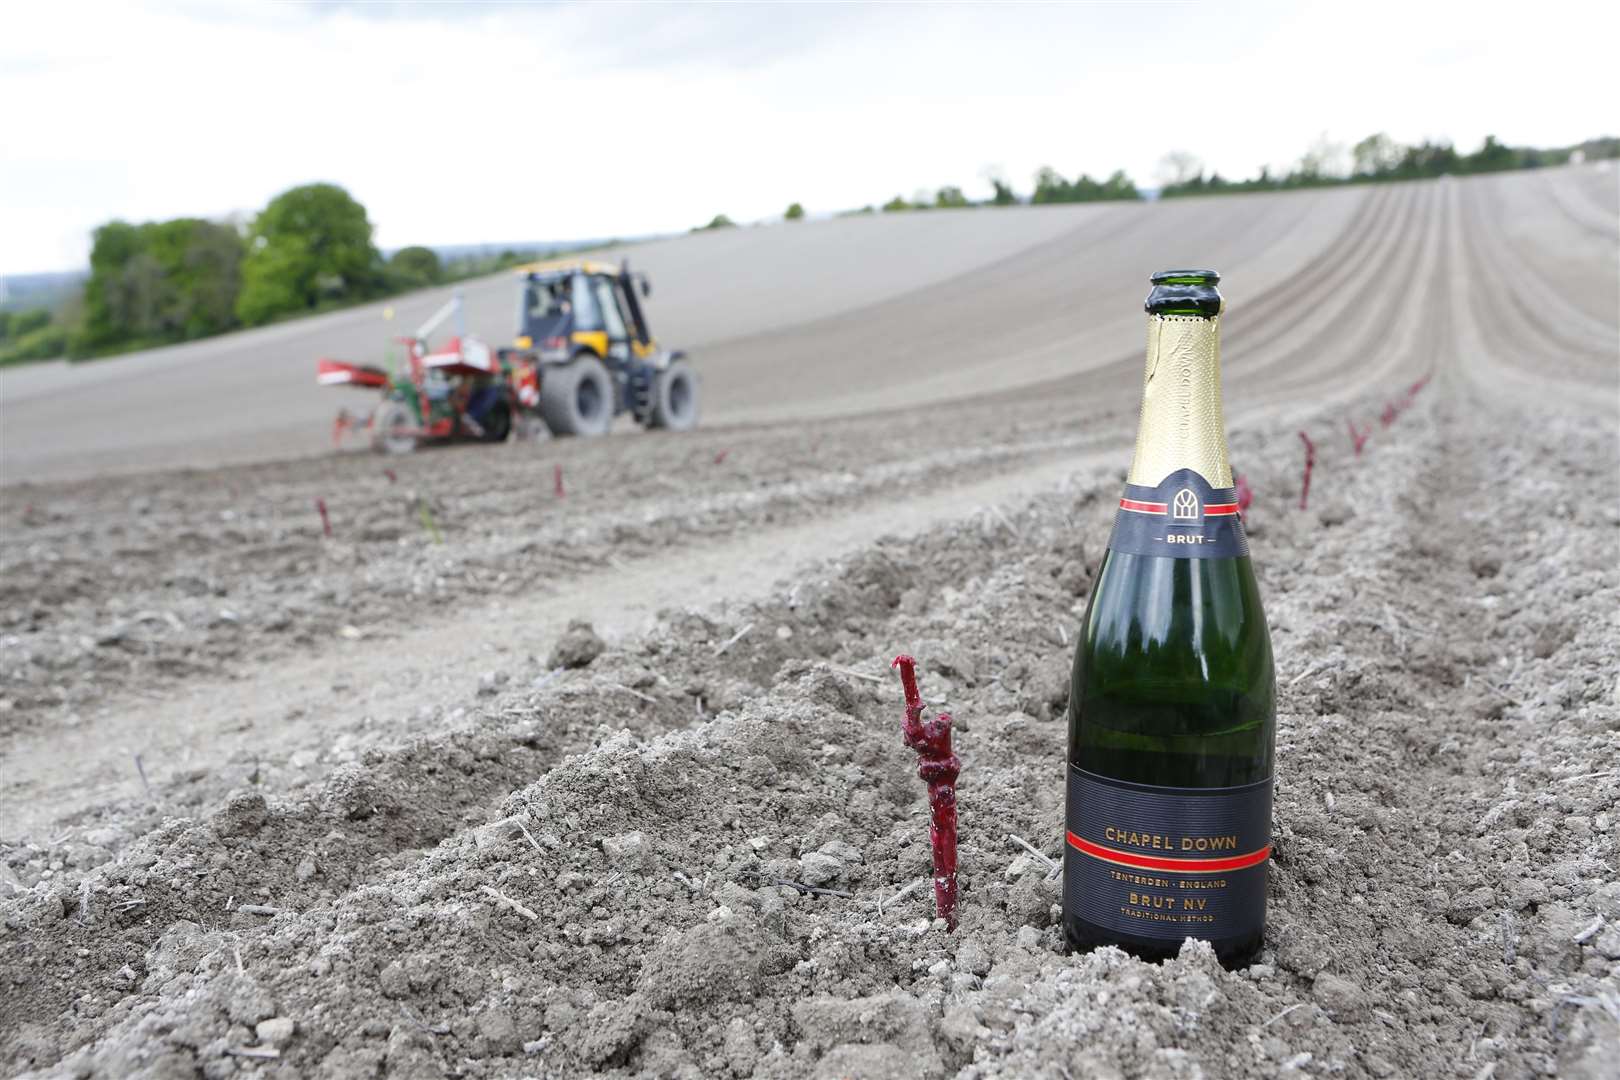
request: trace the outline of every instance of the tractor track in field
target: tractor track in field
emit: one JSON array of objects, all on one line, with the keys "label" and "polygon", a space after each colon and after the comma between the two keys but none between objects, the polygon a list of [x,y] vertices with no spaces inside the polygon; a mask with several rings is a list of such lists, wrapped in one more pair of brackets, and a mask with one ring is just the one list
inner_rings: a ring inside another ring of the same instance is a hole
[{"label": "tractor track in field", "polygon": [[[1326,246],[1228,316],[1225,348],[1233,458],[1258,493],[1251,522],[1280,671],[1278,842],[1266,953],[1249,974],[1222,974],[1198,949],[1159,969],[1109,954],[1062,958],[1044,868],[1004,840],[1014,832],[1056,852],[1063,709],[1070,646],[1133,437],[1141,355],[1088,353],[1081,374],[931,407],[791,425],[717,428],[663,440],[652,470],[641,438],[445,451],[396,462],[358,456],[14,488],[0,507],[4,546],[6,649],[31,635],[32,662],[4,669],[5,837],[0,860],[0,1063],[42,1075],[673,1074],[740,1076],[919,1075],[1460,1075],[1597,1077],[1620,1044],[1617,726],[1620,576],[1588,553],[1615,540],[1620,508],[1592,493],[1615,466],[1617,356],[1593,352],[1558,384],[1529,378],[1587,335],[1549,343],[1508,299],[1514,277],[1479,265],[1515,255],[1463,182],[1371,190]],[[876,907],[926,871],[926,836],[882,661],[903,647],[924,660],[924,686],[962,721],[964,928],[951,938],[927,930],[925,891]],[[608,641],[587,667],[554,671],[549,651],[573,615],[591,616]],[[1296,512],[1300,426],[1319,442],[1310,512]],[[270,1015],[297,1022],[279,1058],[243,1056]],[[1347,417],[1369,426],[1391,400],[1402,413],[1355,457],[1342,431]],[[780,888],[833,860],[843,900]],[[322,541],[313,498],[327,498],[338,535]],[[447,542],[433,545],[416,513],[424,496]],[[556,463],[569,493],[548,496]]]}]

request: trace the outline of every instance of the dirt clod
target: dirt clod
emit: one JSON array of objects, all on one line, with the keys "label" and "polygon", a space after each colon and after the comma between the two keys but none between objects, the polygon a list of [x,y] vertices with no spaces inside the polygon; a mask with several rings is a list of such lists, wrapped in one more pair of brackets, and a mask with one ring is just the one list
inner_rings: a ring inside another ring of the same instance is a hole
[{"label": "dirt clod", "polygon": [[560,637],[549,658],[549,666],[573,669],[585,667],[603,653],[605,644],[588,621],[575,620],[570,622],[564,634]]}]

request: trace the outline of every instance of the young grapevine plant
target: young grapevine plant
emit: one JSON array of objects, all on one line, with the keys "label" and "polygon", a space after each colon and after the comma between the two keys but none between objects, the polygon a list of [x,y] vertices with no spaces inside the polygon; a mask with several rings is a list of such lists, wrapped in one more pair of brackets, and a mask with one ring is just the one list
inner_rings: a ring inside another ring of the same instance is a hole
[{"label": "young grapevine plant", "polygon": [[1308,498],[1312,474],[1315,462],[1315,446],[1306,431],[1302,430],[1297,432],[1305,447],[1305,457],[1299,505],[1300,510],[1307,510]]},{"label": "young grapevine plant", "polygon": [[944,713],[926,722],[921,719],[924,706],[917,684],[914,658],[901,654],[890,665],[899,670],[906,703],[902,732],[905,744],[918,753],[918,775],[927,785],[931,811],[930,834],[934,874],[933,879],[937,916],[945,920],[948,931],[956,927],[957,872],[957,833],[956,784],[961,764],[951,749],[951,717]]}]

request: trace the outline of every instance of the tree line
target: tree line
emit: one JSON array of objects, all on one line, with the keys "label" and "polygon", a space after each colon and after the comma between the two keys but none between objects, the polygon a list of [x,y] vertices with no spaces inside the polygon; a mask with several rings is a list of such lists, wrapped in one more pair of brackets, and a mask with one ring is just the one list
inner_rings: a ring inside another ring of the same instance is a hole
[{"label": "tree line", "polygon": [[[1198,194],[1232,193],[1473,174],[1565,164],[1573,159],[1592,160],[1620,157],[1620,138],[1602,137],[1569,147],[1550,149],[1506,146],[1488,135],[1478,152],[1461,154],[1449,142],[1435,141],[1403,146],[1382,132],[1363,139],[1348,150],[1320,140],[1287,172],[1278,177],[1266,166],[1252,179],[1232,181],[1214,172],[1206,174],[1201,160],[1183,150],[1167,154],[1159,167],[1164,180],[1155,197],[1168,198]],[[1101,181],[1082,173],[1071,181],[1047,165],[1034,174],[1032,192],[1020,196],[1002,176],[991,176],[992,197],[976,201],[967,199],[959,187],[948,186],[907,197],[897,195],[879,206],[869,205],[845,212],[841,216],[948,208],[1111,201],[1138,201],[1150,197],[1121,169]],[[803,206],[795,201],[783,216],[788,221],[804,218]],[[731,218],[720,215],[704,229],[733,225]]]},{"label": "tree line", "polygon": [[1290,170],[1279,176],[1263,166],[1256,177],[1238,181],[1228,180],[1215,171],[1205,174],[1201,161],[1181,151],[1167,156],[1164,163],[1173,178],[1160,189],[1159,198],[1254,191],[1283,190],[1348,184],[1409,180],[1451,175],[1470,175],[1558,165],[1571,161],[1620,157],[1620,138],[1604,137],[1561,148],[1510,147],[1489,134],[1474,153],[1459,153],[1450,142],[1425,140],[1415,145],[1400,144],[1384,133],[1375,133],[1346,149],[1323,140],[1308,150]]},{"label": "tree line", "polygon": [[191,218],[133,224],[114,220],[93,230],[89,275],[80,298],[54,311],[39,309],[7,314],[0,324],[0,364],[65,355],[76,359],[189,340],[497,271],[534,256],[510,250],[495,256],[442,260],[430,247],[403,247],[385,259],[373,241],[373,226],[363,205],[337,184],[317,183],[295,187],[273,198],[243,230],[230,223]]}]

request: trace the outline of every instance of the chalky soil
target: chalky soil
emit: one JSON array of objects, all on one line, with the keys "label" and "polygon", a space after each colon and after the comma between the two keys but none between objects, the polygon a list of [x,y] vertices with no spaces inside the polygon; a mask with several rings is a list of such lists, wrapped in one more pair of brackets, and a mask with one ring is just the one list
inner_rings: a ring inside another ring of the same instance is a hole
[{"label": "chalky soil", "polygon": [[[1401,421],[1401,437],[1320,447],[1309,512],[1297,511],[1297,422],[1237,430],[1232,449],[1259,494],[1249,524],[1278,657],[1281,700],[1270,921],[1260,963],[1228,973],[1197,943],[1159,967],[1108,950],[1065,956],[1057,921],[1066,677],[1076,625],[1109,524],[1117,472],[1085,472],[1041,498],[863,549],[744,608],[667,612],[647,633],[603,646],[584,630],[529,677],[490,681],[457,717],[416,738],[356,738],[323,754],[308,783],[241,784],[188,816],[154,823],[144,806],[105,807],[67,847],[73,865],[38,865],[32,848],[14,847],[1,943],[5,1068],[20,1075],[969,1077],[1604,1076],[1620,1054],[1620,699],[1619,572],[1610,558],[1620,521],[1612,498],[1593,498],[1614,465],[1610,424],[1479,397],[1467,384],[1441,379]],[[919,657],[931,708],[951,711],[961,760],[959,928],[948,934],[932,917],[926,799],[895,728],[900,689],[883,662],[902,646]]]}]

